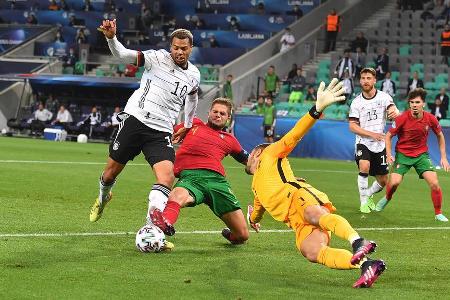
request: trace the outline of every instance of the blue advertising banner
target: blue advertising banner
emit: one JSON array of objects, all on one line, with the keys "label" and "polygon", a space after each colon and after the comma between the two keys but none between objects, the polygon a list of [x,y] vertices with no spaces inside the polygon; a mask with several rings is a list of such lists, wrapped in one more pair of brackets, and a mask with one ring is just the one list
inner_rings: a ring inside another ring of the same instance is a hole
[{"label": "blue advertising banner", "polygon": [[48,27],[19,26],[17,25],[0,25],[0,53],[4,52],[10,49],[15,46],[16,46],[48,29]]},{"label": "blue advertising banner", "polygon": [[34,55],[41,56],[57,57],[61,57],[65,56],[68,52],[68,47],[67,43],[56,42],[52,43],[48,43],[36,42],[35,44]]},{"label": "blue advertising banner", "polygon": [[[265,15],[243,14],[197,14],[198,18],[203,20],[207,28],[211,28],[225,30],[229,30],[231,18],[235,17],[240,26],[240,31],[258,31],[277,32],[283,29],[287,26],[295,21],[295,16],[277,15]],[[185,23],[179,25],[185,25],[189,21],[185,21]]]},{"label": "blue advertising banner", "polygon": [[[216,64],[220,65],[224,65],[242,55],[247,51],[243,48],[204,48],[194,47],[190,56],[189,61],[195,64],[210,64],[214,65]],[[149,45],[131,45],[126,48],[137,50],[141,50],[144,51],[152,49],[159,49],[158,47]],[[168,51],[170,49],[165,49]]]},{"label": "blue advertising banner", "polygon": [[252,48],[256,47],[269,38],[270,38],[270,34],[267,32],[246,32],[224,31],[218,31],[194,30],[192,31],[194,38],[194,43],[203,47],[208,47],[209,45],[208,41],[211,36],[214,36],[220,47],[229,48]]},{"label": "blue advertising banner", "polygon": [[[348,122],[343,121],[323,120],[319,120],[309,131],[290,155],[296,157],[307,157],[323,159],[350,160],[354,160],[354,154],[355,136],[348,128]],[[264,142],[262,126],[263,121],[261,116],[242,115],[236,115],[234,128],[236,136],[245,150],[251,151],[255,146]],[[277,118],[275,133],[277,135],[282,136],[290,130],[298,120],[293,118]],[[437,140],[434,134],[430,132],[428,140],[429,150],[430,157],[435,165],[440,165],[440,154]],[[450,140],[450,127],[444,127],[443,131],[446,141]],[[448,157],[450,154],[450,146],[448,142],[446,146]],[[393,149],[395,148],[396,138],[393,138]]]},{"label": "blue advertising banner", "polygon": [[320,0],[238,0],[208,0],[206,5],[204,0],[186,0],[182,1],[176,0],[165,0],[163,3],[164,11],[169,12],[173,12],[177,18],[183,18],[187,15],[193,15],[199,13],[239,13],[243,14],[248,13],[255,13],[259,3],[264,3],[264,10],[266,14],[282,14],[291,10],[294,5],[299,5],[302,10],[305,14],[320,4]]},{"label": "blue advertising banner", "polygon": [[190,57],[190,61],[195,64],[207,64],[220,65],[224,65],[232,61],[246,52],[246,49],[240,48],[202,48],[194,47]]}]

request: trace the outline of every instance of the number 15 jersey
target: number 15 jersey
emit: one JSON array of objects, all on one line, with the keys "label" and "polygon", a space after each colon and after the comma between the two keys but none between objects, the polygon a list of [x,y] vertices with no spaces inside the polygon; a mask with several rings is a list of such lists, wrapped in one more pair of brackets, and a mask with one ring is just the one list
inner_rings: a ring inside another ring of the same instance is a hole
[{"label": "number 15 jersey", "polygon": [[142,52],[144,59],[144,70],[139,88],[132,94],[128,101],[124,110],[128,114],[132,115],[145,125],[151,128],[159,131],[172,133],[176,120],[188,94],[196,92],[199,86],[200,80],[200,73],[196,66],[188,62],[187,68],[184,69],[175,64],[169,52],[162,50],[150,50]]},{"label": "number 15 jersey", "polygon": [[[355,97],[350,107],[349,118],[349,122],[358,122],[361,128],[376,133],[384,133],[386,122],[386,113],[389,106],[394,105],[394,101],[390,95],[377,89],[373,98],[365,98],[362,93]],[[384,140],[380,141],[367,137],[356,135],[355,144],[364,144],[371,152],[379,153],[385,149],[385,144]]]}]

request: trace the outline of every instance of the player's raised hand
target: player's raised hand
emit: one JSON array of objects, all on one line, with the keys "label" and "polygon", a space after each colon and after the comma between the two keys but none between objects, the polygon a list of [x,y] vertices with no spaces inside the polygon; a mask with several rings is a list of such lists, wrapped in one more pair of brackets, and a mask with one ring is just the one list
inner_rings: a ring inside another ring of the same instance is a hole
[{"label": "player's raised hand", "polygon": [[252,229],[256,232],[258,233],[260,231],[260,227],[261,227],[260,223],[257,223],[251,222],[251,215],[253,211],[253,209],[252,205],[248,205],[247,216],[247,221]]},{"label": "player's raised hand", "polygon": [[321,113],[326,107],[336,102],[345,100],[345,96],[343,96],[345,90],[344,90],[342,82],[338,82],[338,78],[333,78],[327,88],[325,88],[325,83],[321,82],[318,89],[317,93],[316,110]]},{"label": "player's raised hand", "polygon": [[383,133],[377,133],[373,132],[372,134],[372,138],[378,141],[382,141],[385,140],[385,134]]},{"label": "player's raised hand", "polygon": [[393,164],[394,160],[393,156],[389,154],[386,156],[386,162],[389,166]]},{"label": "player's raised hand", "polygon": [[113,39],[116,34],[116,19],[112,20],[103,20],[102,23],[97,29],[103,33],[108,39]]},{"label": "player's raised hand", "polygon": [[400,112],[396,106],[394,105],[395,106],[391,106],[388,111],[387,114],[388,119],[393,120],[398,116],[400,115]]},{"label": "player's raised hand", "polygon": [[450,166],[448,160],[446,158],[442,158],[441,161],[441,165],[443,169],[447,172],[449,172],[450,170]]}]

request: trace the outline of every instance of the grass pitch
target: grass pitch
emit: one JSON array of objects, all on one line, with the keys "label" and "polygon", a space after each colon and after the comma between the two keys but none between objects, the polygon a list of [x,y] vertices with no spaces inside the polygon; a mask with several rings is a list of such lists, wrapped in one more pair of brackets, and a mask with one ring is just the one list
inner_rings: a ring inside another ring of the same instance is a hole
[{"label": "grass pitch", "polygon": [[[327,193],[339,211],[364,237],[377,241],[379,248],[374,257],[385,259],[388,268],[371,289],[353,290],[350,285],[359,277],[359,270],[347,271],[332,270],[320,265],[308,263],[296,250],[294,236],[284,224],[276,222],[267,214],[262,221],[263,229],[284,230],[280,232],[252,233],[247,244],[242,246],[230,246],[219,234],[224,225],[204,206],[183,209],[176,227],[178,232],[171,240],[176,246],[171,253],[143,254],[134,249],[134,232],[143,225],[147,206],[147,196],[153,181],[152,171],[141,156],[124,169],[114,189],[114,197],[97,223],[89,223],[89,210],[97,194],[98,179],[107,157],[107,145],[93,144],[59,143],[41,140],[0,138],[0,299],[85,299],[89,298],[112,299],[144,297],[150,299],[346,299],[415,299],[434,298],[449,299],[450,291],[450,224],[435,222],[428,187],[412,171],[406,176],[393,201],[383,213],[360,214],[356,182],[357,169],[353,162],[329,161],[291,158],[291,165],[298,176],[304,177],[315,187]],[[231,159],[226,159],[225,164],[229,180],[243,207],[252,202],[249,176],[244,173],[242,167]],[[444,193],[444,214],[449,214],[450,174],[439,171],[440,182]],[[350,249],[348,243],[333,236],[331,246]]]}]

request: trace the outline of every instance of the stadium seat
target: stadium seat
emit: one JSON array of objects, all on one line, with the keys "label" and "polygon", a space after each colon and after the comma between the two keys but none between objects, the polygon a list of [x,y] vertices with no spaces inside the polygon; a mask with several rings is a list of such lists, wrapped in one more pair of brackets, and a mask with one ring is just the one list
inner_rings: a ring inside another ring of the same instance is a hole
[{"label": "stadium seat", "polygon": [[439,85],[434,82],[426,82],[424,85],[425,89],[430,90],[436,90],[440,87],[437,86]]},{"label": "stadium seat", "polygon": [[411,54],[411,50],[412,46],[410,45],[404,45],[398,48],[399,54],[401,56],[409,56]]},{"label": "stadium seat", "polygon": [[240,113],[248,114],[252,113],[251,112],[250,108],[248,107],[241,107],[240,111],[242,112]]},{"label": "stadium seat", "polygon": [[62,74],[73,74],[74,72],[74,68],[72,67],[64,67],[62,71]]},{"label": "stadium seat", "polygon": [[104,77],[105,75],[105,71],[103,69],[97,68],[95,72],[96,72],[96,76],[99,77]]},{"label": "stadium seat", "polygon": [[450,119],[441,119],[439,122],[441,126],[446,127],[450,127]]},{"label": "stadium seat", "polygon": [[84,75],[85,71],[85,64],[84,64],[80,62],[76,62],[74,68],[74,72],[72,73],[79,75]]}]

